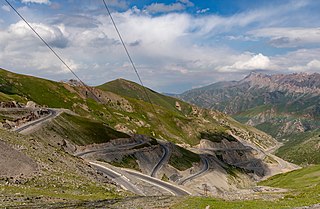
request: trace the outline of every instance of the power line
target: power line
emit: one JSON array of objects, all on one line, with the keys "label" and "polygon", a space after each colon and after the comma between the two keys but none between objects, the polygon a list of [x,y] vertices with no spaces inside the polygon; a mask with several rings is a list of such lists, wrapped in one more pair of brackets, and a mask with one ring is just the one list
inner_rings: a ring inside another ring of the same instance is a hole
[{"label": "power line", "polygon": [[143,88],[145,94],[147,98],[147,99],[151,105],[157,119],[160,124],[162,124],[160,120],[157,115],[159,115],[158,114],[155,109],[153,102],[152,102],[150,97],[146,89],[145,85],[144,85],[136,67],[133,61],[129,52],[118,28],[115,22],[108,6],[105,0],[103,0],[104,5],[110,18],[113,25],[117,33],[120,40],[125,51],[132,66],[132,67],[136,74],[140,83]]},{"label": "power line", "polygon": [[[5,0],[6,2],[15,12],[27,25],[37,36],[50,50],[63,64],[80,82],[85,88],[87,90],[91,93],[96,100],[102,104],[103,104],[99,97],[97,97],[93,91],[83,82],[80,78],[69,66],[61,57],[60,55],[56,53],[54,49],[51,47],[29,23],[13,6],[12,4],[7,1],[9,0]],[[106,109],[114,118],[118,123],[119,121],[111,111],[107,108]]]}]

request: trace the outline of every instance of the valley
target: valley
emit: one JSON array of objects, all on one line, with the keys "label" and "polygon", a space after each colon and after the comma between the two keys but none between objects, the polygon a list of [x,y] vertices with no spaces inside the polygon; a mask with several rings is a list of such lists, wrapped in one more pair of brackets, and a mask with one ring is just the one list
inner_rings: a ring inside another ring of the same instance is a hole
[{"label": "valley", "polygon": [[[110,207],[121,208],[120,204],[127,205],[131,197],[135,199],[133,207],[142,207],[159,196],[163,197],[162,205],[171,207],[175,202],[181,202],[181,208],[187,202],[202,196],[208,196],[223,200],[231,200],[264,201],[285,198],[289,190],[269,183],[259,183],[269,177],[300,169],[297,165],[288,163],[272,153],[282,145],[271,136],[255,128],[240,123],[221,112],[203,109],[174,98],[165,96],[148,90],[157,113],[152,112],[152,108],[142,92],[141,86],[132,82],[120,79],[97,87],[90,87],[104,103],[97,101],[80,85],[74,82],[70,83],[55,82],[27,76],[15,74],[2,70],[0,83],[2,106],[0,110],[2,128],[0,138],[6,152],[2,152],[5,160],[1,161],[1,167],[17,166],[18,160],[20,169],[5,169],[1,175],[0,186],[0,197],[4,206],[53,204],[57,206],[86,205],[100,205],[99,200],[109,199]],[[36,86],[38,82],[42,85],[40,98],[33,90],[32,82]]]},{"label": "valley", "polygon": [[[179,98],[205,108],[219,110],[230,115],[239,122],[252,126],[269,134],[275,138],[283,144],[276,154],[280,157],[297,164],[316,164],[320,162],[318,156],[319,150],[317,144],[320,142],[318,136],[320,126],[319,113],[320,75],[316,73],[311,74],[303,73],[267,75],[253,72],[240,81],[221,82],[200,88],[191,90],[176,96]],[[295,156],[305,156],[303,158]]]}]

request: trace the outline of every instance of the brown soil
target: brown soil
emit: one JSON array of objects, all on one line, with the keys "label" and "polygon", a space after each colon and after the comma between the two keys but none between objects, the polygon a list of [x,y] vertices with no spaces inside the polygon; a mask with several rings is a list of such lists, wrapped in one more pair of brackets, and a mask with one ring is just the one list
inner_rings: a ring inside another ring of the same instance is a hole
[{"label": "brown soil", "polygon": [[29,176],[33,174],[33,173],[37,171],[37,164],[30,158],[24,154],[14,149],[9,146],[4,142],[0,140],[0,176],[12,177],[19,176]]}]

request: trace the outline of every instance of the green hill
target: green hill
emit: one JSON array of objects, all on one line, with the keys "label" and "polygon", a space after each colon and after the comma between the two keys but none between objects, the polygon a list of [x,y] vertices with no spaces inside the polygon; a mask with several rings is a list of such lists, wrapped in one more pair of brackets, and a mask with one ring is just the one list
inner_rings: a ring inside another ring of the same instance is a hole
[{"label": "green hill", "polygon": [[51,81],[30,76],[21,75],[9,72],[4,70],[0,70],[0,99],[4,101],[11,100],[15,100],[24,103],[28,100],[53,108],[65,108],[73,111],[83,117],[103,123],[116,130],[130,134],[143,134],[177,143],[185,143],[193,145],[199,143],[202,132],[209,132],[218,133],[230,131],[240,136],[249,141],[260,141],[260,146],[266,148],[275,145],[275,141],[269,136],[253,128],[238,123],[224,114],[216,111],[210,111],[193,106],[175,98],[162,95],[149,89],[145,89],[153,103],[156,113],[154,111],[146,96],[144,89],[139,85],[133,82],[120,79],[112,81],[97,87],[89,87],[99,99],[98,102],[85,87],[78,85]]}]

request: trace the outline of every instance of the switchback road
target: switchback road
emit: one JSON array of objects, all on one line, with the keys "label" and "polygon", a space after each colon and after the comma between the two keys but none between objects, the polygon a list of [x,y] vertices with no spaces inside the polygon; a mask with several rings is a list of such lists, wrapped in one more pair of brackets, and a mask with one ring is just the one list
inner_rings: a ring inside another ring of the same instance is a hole
[{"label": "switchback road", "polygon": [[180,185],[182,185],[188,181],[189,181],[195,178],[208,171],[209,169],[209,165],[208,160],[204,157],[201,158],[201,159],[203,163],[203,166],[201,170],[192,175],[191,175],[188,177],[179,182]]},{"label": "switchback road", "polygon": [[170,156],[170,152],[169,148],[165,145],[160,143],[160,145],[163,151],[163,154],[160,160],[154,167],[150,175],[150,176],[155,177],[157,172],[158,172],[163,165],[163,164],[169,160]]}]

